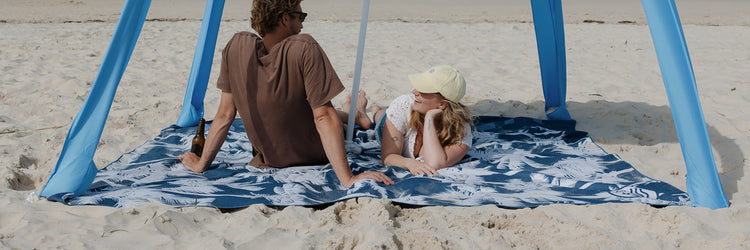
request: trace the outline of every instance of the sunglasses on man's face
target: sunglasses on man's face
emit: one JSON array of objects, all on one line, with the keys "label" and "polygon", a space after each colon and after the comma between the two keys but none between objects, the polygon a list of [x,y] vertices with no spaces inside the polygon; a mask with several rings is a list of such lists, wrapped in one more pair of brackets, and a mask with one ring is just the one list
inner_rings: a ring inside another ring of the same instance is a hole
[{"label": "sunglasses on man's face", "polygon": [[291,12],[288,13],[292,14],[298,14],[299,16],[299,18],[300,22],[304,22],[305,19],[307,15],[307,13],[298,11],[295,11]]}]

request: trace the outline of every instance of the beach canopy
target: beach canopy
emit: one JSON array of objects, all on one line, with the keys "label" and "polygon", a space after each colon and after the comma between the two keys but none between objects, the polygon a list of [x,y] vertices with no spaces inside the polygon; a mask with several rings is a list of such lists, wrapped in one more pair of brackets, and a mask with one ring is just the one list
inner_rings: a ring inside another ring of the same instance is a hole
[{"label": "beach canopy", "polygon": [[[693,70],[677,10],[673,0],[641,0],[644,9],[653,41],[687,169],[687,191],[694,206],[714,208],[729,207],[719,179],[703,114],[698,95]],[[92,184],[97,171],[93,158],[117,88],[135,46],[150,6],[150,0],[128,0],[125,4],[111,41],[89,95],[72,123],[58,161],[49,179],[40,193],[40,197],[56,200],[62,200],[80,195]],[[551,120],[570,120],[571,116],[565,106],[566,88],[566,61],[561,0],[530,0],[531,4],[538,51],[547,118]],[[206,6],[182,109],[176,124],[181,127],[195,126],[204,113],[204,99],[212,64],[216,41],[225,0],[208,0]],[[358,93],[369,4],[369,0],[364,0],[352,95]],[[347,140],[351,141],[352,129],[348,129]],[[357,103],[352,102],[352,111]],[[351,116],[348,123],[354,123]]]}]

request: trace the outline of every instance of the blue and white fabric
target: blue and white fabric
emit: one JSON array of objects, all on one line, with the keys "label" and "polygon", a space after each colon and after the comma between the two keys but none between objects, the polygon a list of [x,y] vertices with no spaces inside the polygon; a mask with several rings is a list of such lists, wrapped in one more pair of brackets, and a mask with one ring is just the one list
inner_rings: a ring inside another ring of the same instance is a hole
[{"label": "blue and white fabric", "polygon": [[158,202],[175,206],[207,206],[223,208],[238,208],[260,203],[273,206],[320,205],[357,197],[367,197],[389,199],[398,204],[415,205],[475,206],[488,204],[511,208],[533,207],[550,204],[587,204],[637,202],[658,206],[675,205],[692,205],[686,193],[664,182],[646,177],[616,155],[608,154],[592,141],[585,132],[575,131],[575,121],[549,121],[525,118],[479,117],[475,125],[473,147],[460,163],[455,166],[437,171],[439,175],[412,175],[405,169],[382,165],[378,143],[374,139],[375,130],[359,131],[354,141],[365,150],[360,154],[348,154],[349,162],[355,174],[368,170],[383,172],[395,181],[394,185],[386,186],[371,180],[361,180],[348,189],[341,186],[330,165],[302,166],[279,169],[260,169],[247,164],[252,156],[251,147],[239,118],[234,122],[227,138],[210,169],[202,174],[191,172],[176,159],[178,155],[189,150],[195,127],[180,128],[175,126],[164,129],[157,137],[123,156],[98,172],[93,184],[82,195],[63,199],[69,205],[97,205],[119,207],[127,207],[139,202]]}]

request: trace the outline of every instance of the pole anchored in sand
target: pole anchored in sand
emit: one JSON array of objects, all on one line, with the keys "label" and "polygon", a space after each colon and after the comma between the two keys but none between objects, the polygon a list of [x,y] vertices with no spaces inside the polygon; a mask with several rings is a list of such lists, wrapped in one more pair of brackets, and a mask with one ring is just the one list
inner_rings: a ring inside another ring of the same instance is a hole
[{"label": "pole anchored in sand", "polygon": [[352,93],[352,97],[354,97],[350,104],[346,135],[346,140],[347,144],[351,144],[353,141],[353,137],[355,120],[357,101],[356,95],[358,96],[362,65],[366,33],[369,11],[370,0],[364,0],[362,10],[359,36],[355,68],[353,80]]}]

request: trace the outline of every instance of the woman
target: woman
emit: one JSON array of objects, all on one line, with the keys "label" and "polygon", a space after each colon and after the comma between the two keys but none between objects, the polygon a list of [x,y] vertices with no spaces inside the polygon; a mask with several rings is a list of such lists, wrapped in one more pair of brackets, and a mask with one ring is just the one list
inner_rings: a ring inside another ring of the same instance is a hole
[{"label": "woman", "polygon": [[377,138],[382,146],[381,153],[383,164],[400,167],[409,170],[413,175],[430,174],[437,174],[437,170],[452,166],[459,162],[469,150],[472,144],[472,121],[468,108],[459,102],[465,93],[465,81],[458,71],[450,66],[442,65],[434,67],[423,73],[410,75],[409,79],[414,89],[411,94],[401,96],[394,99],[385,111],[375,104],[372,109],[376,123]]}]

